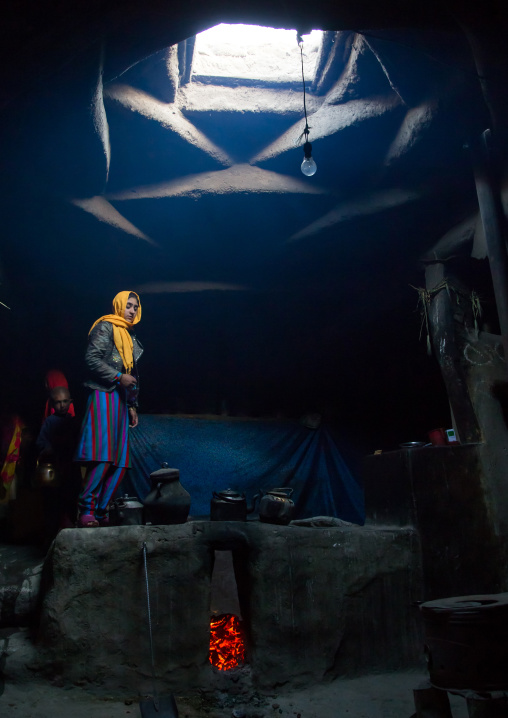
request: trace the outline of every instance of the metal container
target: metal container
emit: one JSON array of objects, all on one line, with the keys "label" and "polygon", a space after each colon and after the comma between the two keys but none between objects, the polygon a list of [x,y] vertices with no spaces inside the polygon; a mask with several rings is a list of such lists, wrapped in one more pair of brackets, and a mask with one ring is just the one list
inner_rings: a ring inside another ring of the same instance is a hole
[{"label": "metal container", "polygon": [[294,489],[287,487],[275,488],[267,492],[261,492],[261,498],[259,504],[259,517],[262,522],[284,525],[289,523],[293,517],[295,507],[291,497]]},{"label": "metal container", "polygon": [[163,525],[178,524],[186,522],[190,510],[191,500],[190,494],[180,484],[178,469],[170,468],[167,464],[163,464],[161,469],[152,473],[149,478],[153,488],[144,500],[145,512],[145,520],[155,525]]},{"label": "metal container", "polygon": [[215,521],[246,521],[247,517],[247,503],[245,495],[231,489],[227,489],[219,492],[213,492],[210,509],[210,520]]},{"label": "metal container", "polygon": [[126,496],[117,498],[110,506],[110,525],[117,526],[140,525],[144,523],[143,517],[144,509],[143,504],[139,502],[136,498]]},{"label": "metal container", "polygon": [[474,691],[508,691],[508,593],[460,596],[426,602],[420,605],[425,631],[425,650],[427,654],[430,679],[433,685],[440,688],[461,690],[468,689]]},{"label": "metal container", "polygon": [[35,481],[36,485],[42,487],[56,487],[60,485],[60,477],[53,464],[49,462],[38,462],[36,470]]}]

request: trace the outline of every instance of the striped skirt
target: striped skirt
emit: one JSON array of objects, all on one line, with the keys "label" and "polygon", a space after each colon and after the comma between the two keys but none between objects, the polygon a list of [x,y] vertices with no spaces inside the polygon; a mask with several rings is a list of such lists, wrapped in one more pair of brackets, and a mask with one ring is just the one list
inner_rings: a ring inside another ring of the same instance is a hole
[{"label": "striped skirt", "polygon": [[129,431],[129,421],[128,408],[121,393],[116,389],[111,392],[103,392],[96,389],[90,393],[81,429],[80,437],[75,456],[75,461],[86,461],[109,462],[118,467],[130,468]]}]

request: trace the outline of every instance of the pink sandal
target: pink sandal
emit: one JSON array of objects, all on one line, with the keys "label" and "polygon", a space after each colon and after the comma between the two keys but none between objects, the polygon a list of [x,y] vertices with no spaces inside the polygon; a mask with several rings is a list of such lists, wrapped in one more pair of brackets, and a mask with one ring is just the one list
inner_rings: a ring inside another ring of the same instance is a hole
[{"label": "pink sandal", "polygon": [[108,527],[111,525],[110,522],[109,516],[104,516],[106,517],[100,518],[98,519],[98,523],[100,527]]},{"label": "pink sandal", "polygon": [[85,528],[98,527],[99,523],[95,517],[91,514],[83,514],[78,517],[78,527]]}]

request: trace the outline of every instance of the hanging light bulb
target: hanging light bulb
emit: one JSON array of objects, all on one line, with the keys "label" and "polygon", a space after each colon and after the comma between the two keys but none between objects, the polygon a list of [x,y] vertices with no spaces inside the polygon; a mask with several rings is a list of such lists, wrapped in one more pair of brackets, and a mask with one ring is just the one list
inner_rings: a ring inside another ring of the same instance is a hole
[{"label": "hanging light bulb", "polygon": [[302,74],[303,94],[303,100],[305,120],[305,127],[301,137],[305,136],[305,142],[303,146],[304,152],[304,159],[301,165],[301,170],[304,175],[310,177],[314,175],[317,170],[317,166],[312,156],[312,146],[308,139],[310,129],[308,123],[306,105],[306,94],[303,57],[303,40],[301,33],[297,32],[297,42],[299,46],[301,55]]},{"label": "hanging light bulb", "polygon": [[314,175],[317,170],[317,166],[312,156],[312,146],[310,142],[306,141],[303,146],[304,152],[304,159],[301,165],[301,170],[304,175],[310,177]]}]

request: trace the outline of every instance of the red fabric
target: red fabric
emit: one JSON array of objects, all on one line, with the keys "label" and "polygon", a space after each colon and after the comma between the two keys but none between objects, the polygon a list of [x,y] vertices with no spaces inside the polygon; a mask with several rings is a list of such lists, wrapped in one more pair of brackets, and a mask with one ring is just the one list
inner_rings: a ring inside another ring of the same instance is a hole
[{"label": "red fabric", "polygon": [[46,384],[48,391],[50,391],[58,387],[63,387],[68,388],[68,384],[67,380],[65,376],[61,371],[57,370],[49,370],[46,375]]},{"label": "red fabric", "polygon": [[[56,388],[61,387],[68,388],[68,383],[64,374],[58,370],[49,370],[46,375],[46,385],[48,392]],[[47,399],[44,415],[44,419],[53,414],[54,414],[54,410],[50,404],[50,400]],[[68,412],[71,416],[75,417],[75,412],[73,403],[71,403]]]}]

